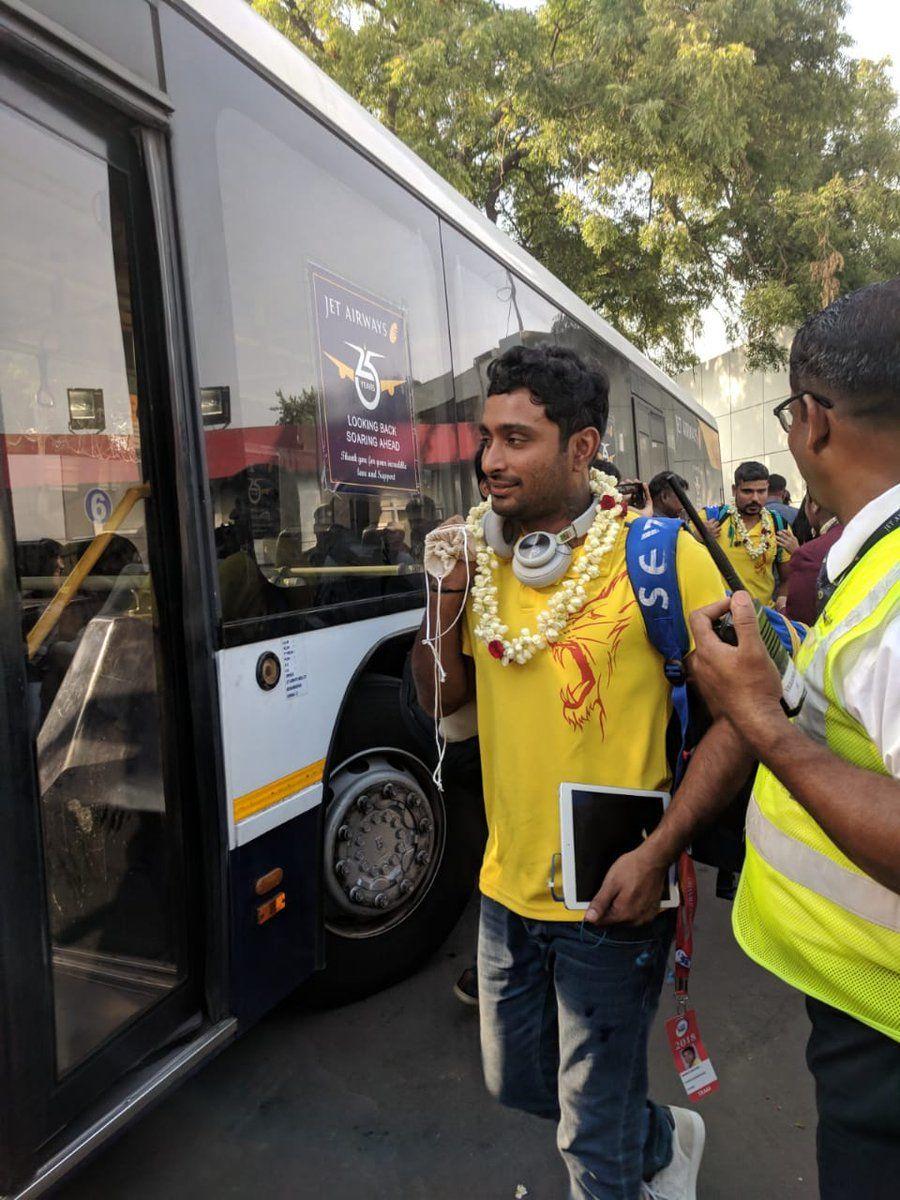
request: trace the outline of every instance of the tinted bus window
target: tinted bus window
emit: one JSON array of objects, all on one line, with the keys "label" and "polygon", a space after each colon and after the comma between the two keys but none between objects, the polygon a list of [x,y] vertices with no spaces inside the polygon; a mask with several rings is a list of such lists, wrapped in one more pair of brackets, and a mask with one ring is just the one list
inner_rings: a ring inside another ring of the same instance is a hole
[{"label": "tinted bus window", "polygon": [[632,416],[629,361],[609,346],[590,330],[571,320],[564,322],[558,341],[570,346],[586,359],[595,361],[605,370],[609,384],[609,416],[600,449],[601,457],[615,463],[626,478],[637,474]]},{"label": "tinted bus window", "polygon": [[[460,430],[461,450],[473,456],[477,447],[475,428],[485,396],[487,363],[497,354],[518,343],[535,344],[548,341],[570,347],[585,359],[603,367],[610,384],[610,416],[601,451],[602,455],[615,461],[626,475],[634,472],[634,458],[628,361],[569,315],[561,311],[508,269],[445,223],[442,228],[457,401],[466,423]],[[463,470],[463,487],[468,501],[475,502],[474,481]]]},{"label": "tinted bus window", "polygon": [[174,14],[163,12],[168,85],[179,110],[175,144],[200,372],[223,619],[229,621],[404,595],[419,602],[421,575],[415,567],[426,531],[457,508],[457,450],[438,221],[433,213],[237,61],[228,57]]},{"label": "tinted bus window", "polygon": [[[486,393],[488,364],[494,357],[516,344],[535,344],[554,340],[564,318],[561,312],[500,263],[445,223],[442,230],[453,355],[454,383],[461,424],[459,436],[461,454],[472,462],[478,445],[476,427]],[[463,489],[466,505],[478,500],[473,472],[463,470]]]}]

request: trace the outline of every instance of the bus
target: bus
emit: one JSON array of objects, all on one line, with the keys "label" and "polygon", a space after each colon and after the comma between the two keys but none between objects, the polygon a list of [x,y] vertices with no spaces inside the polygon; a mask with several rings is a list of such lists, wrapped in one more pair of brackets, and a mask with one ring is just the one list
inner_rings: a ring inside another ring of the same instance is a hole
[{"label": "bus", "polygon": [[240,0],[0,0],[3,55],[0,103],[0,465],[0,639],[4,701],[0,729],[0,1186],[7,1196],[36,1197],[289,993],[303,986],[317,1003],[356,1000],[410,973],[449,933],[473,890],[484,830],[477,781],[460,769],[441,793],[432,781],[433,749],[411,718],[405,663],[423,607],[422,542],[429,528],[476,501],[472,464],[488,362],[510,344],[555,341],[600,362],[610,378],[611,417],[603,451],[629,477],[675,469],[701,503],[722,497],[716,421],[645,357],[406,148]]}]

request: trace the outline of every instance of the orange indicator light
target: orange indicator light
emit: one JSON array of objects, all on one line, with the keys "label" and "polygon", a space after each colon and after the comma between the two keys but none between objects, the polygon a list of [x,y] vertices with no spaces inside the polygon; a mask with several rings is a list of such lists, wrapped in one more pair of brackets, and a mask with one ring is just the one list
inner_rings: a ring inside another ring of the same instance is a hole
[{"label": "orange indicator light", "polygon": [[271,919],[283,910],[286,905],[286,897],[285,892],[281,891],[264,903],[257,906],[257,921],[258,925],[262,925]]}]

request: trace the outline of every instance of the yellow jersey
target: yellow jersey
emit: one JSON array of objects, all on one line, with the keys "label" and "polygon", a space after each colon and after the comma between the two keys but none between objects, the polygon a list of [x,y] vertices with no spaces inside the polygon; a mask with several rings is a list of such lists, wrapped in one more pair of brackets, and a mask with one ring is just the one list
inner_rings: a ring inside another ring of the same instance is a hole
[{"label": "yellow jersey", "polygon": [[719,543],[751,595],[764,605],[772,605],[777,582],[776,566],[788,562],[790,555],[778,546],[775,536],[777,529],[773,515],[765,508],[764,514],[753,528],[747,531],[751,548],[756,552],[767,534],[769,543],[758,557],[752,557],[745,546],[738,538],[732,513],[728,513],[721,522],[718,539]]},{"label": "yellow jersey", "polygon": [[[481,892],[522,916],[542,920],[581,920],[581,913],[569,911],[552,899],[547,884],[552,856],[560,850],[558,794],[562,782],[670,791],[671,777],[666,754],[666,729],[672,713],[670,686],[664,675],[662,657],[651,644],[626,570],[625,529],[634,517],[626,517],[613,548],[602,560],[598,577],[586,582],[587,597],[581,609],[571,616],[558,641],[535,654],[527,663],[503,666],[473,634],[474,618],[469,601],[462,639],[464,652],[474,657],[479,735],[488,836],[480,878]],[[684,531],[677,544],[677,574],[685,615],[724,596],[723,582],[705,549]],[[536,590],[517,581],[510,562],[500,562],[496,577],[500,618],[513,636],[524,626],[532,630],[555,586]],[[576,547],[575,560],[584,552]]]}]

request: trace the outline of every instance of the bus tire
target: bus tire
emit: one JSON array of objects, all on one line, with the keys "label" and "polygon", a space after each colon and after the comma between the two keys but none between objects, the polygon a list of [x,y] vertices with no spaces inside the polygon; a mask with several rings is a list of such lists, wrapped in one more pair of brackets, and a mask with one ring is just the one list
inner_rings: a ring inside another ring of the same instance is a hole
[{"label": "bus tire", "polygon": [[[484,846],[485,832],[482,797],[473,773],[460,771],[445,779],[443,798],[429,779],[433,764],[427,747],[411,732],[401,715],[400,680],[392,676],[368,674],[356,686],[342,715],[332,754],[324,814],[325,832],[324,847],[325,967],[303,986],[303,999],[314,1006],[334,1006],[358,1000],[406,978],[435,953],[455,927],[472,894]],[[403,779],[413,780],[406,798],[412,799],[417,785],[422,811],[430,806],[434,838],[442,826],[441,848],[429,843],[436,856],[418,895],[414,890],[407,908],[402,904],[379,919],[374,909],[360,907],[365,920],[356,927],[354,914],[335,904],[336,888],[342,881],[327,876],[334,871],[335,846],[334,821],[364,821],[358,814],[360,788],[351,776],[348,787],[354,788],[349,819],[334,813],[334,805],[341,803],[343,768],[348,764],[360,780],[379,780],[394,771],[397,792],[403,794]]]}]

